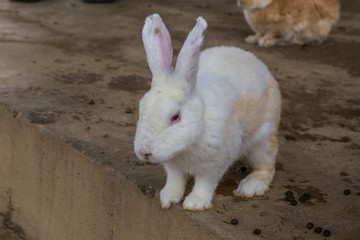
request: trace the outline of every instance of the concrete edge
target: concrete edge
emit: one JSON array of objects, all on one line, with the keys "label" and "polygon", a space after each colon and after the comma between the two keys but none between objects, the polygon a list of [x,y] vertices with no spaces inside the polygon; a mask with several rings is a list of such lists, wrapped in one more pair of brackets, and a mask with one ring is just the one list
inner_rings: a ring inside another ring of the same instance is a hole
[{"label": "concrete edge", "polygon": [[197,221],[190,217],[188,213],[175,209],[161,210],[157,199],[150,199],[142,193],[137,186],[119,172],[88,157],[73,148],[62,139],[52,135],[38,126],[32,124],[20,113],[15,113],[8,109],[4,105],[0,105],[0,212],[4,214],[9,213],[12,222],[20,225],[26,235],[25,239],[49,239],[53,240],[78,239],[197,239],[226,239],[222,236],[205,224]]}]

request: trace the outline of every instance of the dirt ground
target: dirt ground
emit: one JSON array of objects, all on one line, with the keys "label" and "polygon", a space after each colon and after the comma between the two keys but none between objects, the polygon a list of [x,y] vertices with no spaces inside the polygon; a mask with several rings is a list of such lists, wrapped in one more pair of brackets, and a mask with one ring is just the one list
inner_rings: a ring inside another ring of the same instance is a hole
[{"label": "dirt ground", "polygon": [[17,234],[14,233],[10,230],[4,226],[2,225],[0,225],[0,239],[3,240],[18,240],[22,239],[18,237]]},{"label": "dirt ground", "polygon": [[[5,0],[0,3],[0,103],[12,110],[14,115],[23,114],[33,123],[55,135],[61,137],[75,148],[105,164],[116,168],[137,185],[150,199],[156,199],[165,181],[165,175],[161,167],[144,165],[134,162],[132,144],[137,116],[139,99],[149,87],[151,76],[147,66],[140,33],[146,16],[155,12],[161,15],[172,36],[175,57],[198,16],[203,16],[208,22],[204,47],[219,45],[232,45],[251,51],[266,63],[280,85],[283,99],[283,106],[279,137],[280,151],[277,160],[277,172],[270,191],[263,197],[245,200],[232,196],[231,192],[251,169],[244,159],[231,168],[218,187],[213,209],[202,213],[185,212],[190,217],[206,223],[229,239],[325,239],[322,235],[306,228],[306,223],[311,222],[331,231],[330,239],[353,240],[360,239],[360,22],[360,1],[342,0],[341,18],[326,41],[321,46],[294,46],[262,48],[244,43],[243,39],[251,33],[235,0],[180,1],[160,0],[118,1],[112,4],[85,4],[80,1],[68,0],[52,0],[36,3],[18,3]],[[293,191],[296,199],[305,193],[310,193],[311,199],[294,206],[284,199],[287,190]],[[252,234],[255,228],[263,230],[259,237]],[[179,204],[168,211],[183,211]],[[234,217],[239,221],[237,225],[229,224]],[[348,195],[343,193],[346,188],[352,192]],[[0,229],[0,239],[17,239],[3,237]]]},{"label": "dirt ground", "polygon": [[23,231],[20,226],[11,222],[8,215],[2,216],[4,215],[0,214],[0,218],[1,222],[0,227],[0,240],[17,240],[26,239],[26,237]]}]

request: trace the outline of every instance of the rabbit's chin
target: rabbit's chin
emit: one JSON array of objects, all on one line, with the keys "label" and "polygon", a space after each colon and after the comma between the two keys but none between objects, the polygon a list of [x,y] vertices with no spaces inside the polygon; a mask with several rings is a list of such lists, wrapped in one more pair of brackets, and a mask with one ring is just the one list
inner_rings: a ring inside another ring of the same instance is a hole
[{"label": "rabbit's chin", "polygon": [[147,160],[144,161],[148,164],[152,164],[157,165],[167,161],[166,159],[162,159],[151,157]]},{"label": "rabbit's chin", "polygon": [[156,165],[161,164],[170,160],[168,159],[171,159],[171,157],[155,156],[152,155],[147,157],[146,158],[140,155],[137,155],[137,156],[140,161],[141,162],[145,164]]}]

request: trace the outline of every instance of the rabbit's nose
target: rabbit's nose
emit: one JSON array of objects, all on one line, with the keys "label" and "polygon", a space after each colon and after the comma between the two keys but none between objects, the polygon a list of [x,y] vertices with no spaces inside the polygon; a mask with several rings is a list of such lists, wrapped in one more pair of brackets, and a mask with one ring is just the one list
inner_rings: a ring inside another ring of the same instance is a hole
[{"label": "rabbit's nose", "polygon": [[143,146],[140,150],[141,155],[146,159],[144,160],[149,160],[149,159],[152,155],[151,151],[149,146]]}]

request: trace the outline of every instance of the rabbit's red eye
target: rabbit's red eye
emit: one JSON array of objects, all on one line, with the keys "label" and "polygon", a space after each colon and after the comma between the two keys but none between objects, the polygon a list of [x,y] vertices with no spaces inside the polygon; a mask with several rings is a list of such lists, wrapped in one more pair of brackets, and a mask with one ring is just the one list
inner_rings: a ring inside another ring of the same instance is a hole
[{"label": "rabbit's red eye", "polygon": [[178,112],[172,116],[171,119],[171,125],[172,125],[180,121],[181,120],[181,116],[180,112]]}]

